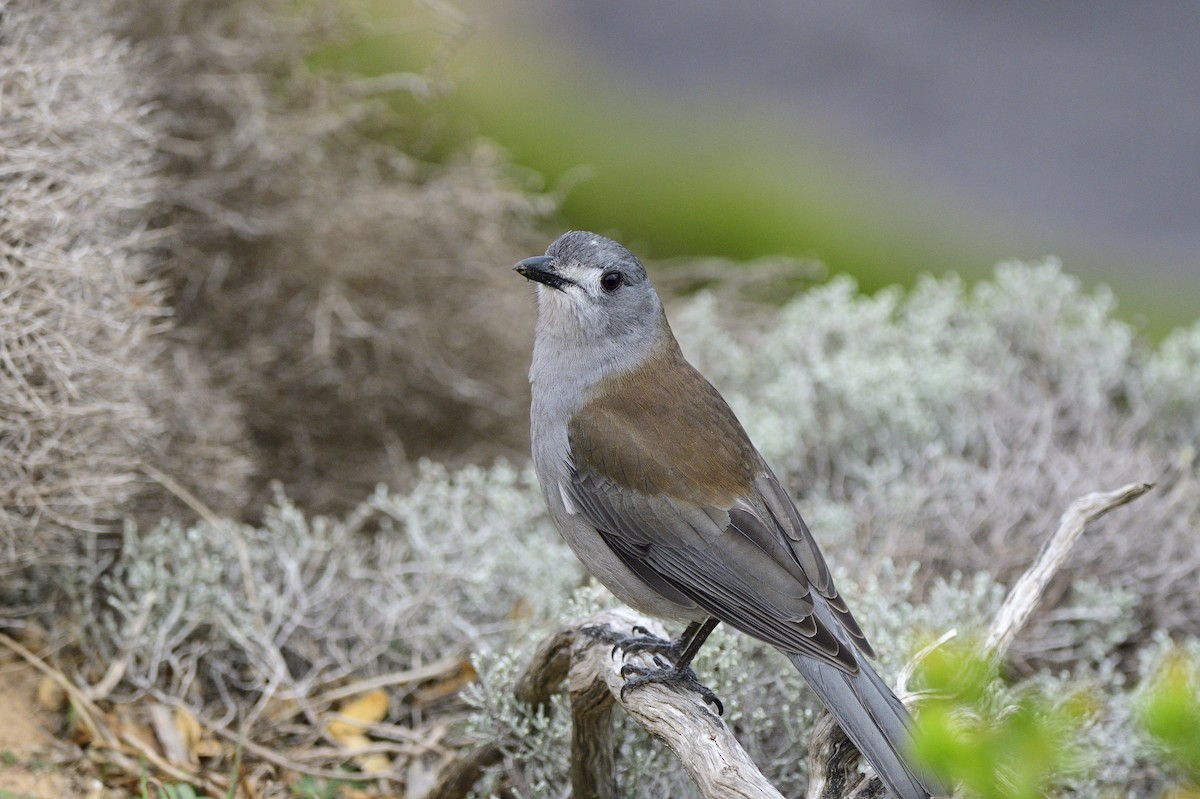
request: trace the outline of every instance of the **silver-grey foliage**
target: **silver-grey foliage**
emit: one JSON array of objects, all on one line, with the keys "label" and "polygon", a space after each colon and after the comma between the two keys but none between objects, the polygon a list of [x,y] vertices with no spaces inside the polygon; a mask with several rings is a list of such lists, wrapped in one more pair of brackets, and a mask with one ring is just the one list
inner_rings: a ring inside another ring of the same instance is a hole
[{"label": "silver-grey foliage", "polygon": [[75,596],[77,635],[91,659],[92,680],[112,662],[126,660],[125,686],[136,693],[159,690],[233,718],[270,695],[302,700],[346,678],[405,668],[505,642],[524,618],[546,619],[579,582],[579,571],[545,519],[531,473],[501,463],[487,470],[470,466],[453,473],[426,462],[409,490],[397,495],[381,489],[345,519],[309,518],[281,495],[267,509],[261,526],[205,522],[188,528],[170,520],[143,532],[128,526],[116,563],[97,561],[93,571],[77,570],[65,587]]},{"label": "silver-grey foliage", "polygon": [[[894,289],[866,298],[844,277],[800,296],[752,330],[720,316],[724,303],[709,295],[679,304],[674,323],[683,344],[725,393],[769,459],[787,476],[813,529],[826,545],[846,596],[882,655],[882,672],[891,674],[921,643],[953,626],[967,636],[989,621],[1003,592],[1000,582],[1026,568],[1068,504],[1081,493],[1141,478],[1160,480],[1159,491],[1086,532],[1069,574],[1052,593],[1034,627],[1019,639],[1013,655],[1040,671],[991,698],[1000,709],[1032,689],[1059,700],[1084,691],[1092,708],[1080,739],[1080,769],[1060,777],[1056,795],[1093,796],[1108,791],[1154,793],[1164,780],[1135,724],[1136,678],[1146,675],[1147,654],[1131,681],[1123,647],[1162,636],[1161,629],[1194,634],[1200,627],[1200,606],[1182,581],[1200,565],[1200,548],[1194,533],[1200,514],[1192,433],[1200,416],[1195,329],[1176,332],[1160,348],[1138,341],[1131,327],[1113,317],[1114,299],[1104,290],[1088,293],[1051,261],[1043,265],[1002,264],[994,279],[969,290],[955,278],[923,279],[909,294]],[[763,647],[736,635],[715,635],[696,663],[701,676],[726,700],[730,721],[765,772],[786,795],[803,793],[805,742],[816,708],[790,670]],[[530,797],[568,782],[566,722],[561,713],[533,723],[508,694],[517,654],[486,662],[482,681],[474,693],[476,734],[506,742],[511,763],[529,781],[517,791]],[[637,731],[625,730],[623,781],[631,795],[691,796],[692,788],[667,754]]]},{"label": "silver-grey foliage", "polygon": [[[791,483],[849,598],[891,674],[924,643],[952,626],[965,636],[987,625],[1003,592],[1000,577],[1027,565],[1073,495],[1158,468],[1169,475],[1164,489],[1084,534],[1074,580],[1057,589],[1035,628],[1018,640],[1023,660],[1046,686],[1085,680],[1097,707],[1083,747],[1098,767],[1063,776],[1059,793],[1079,795],[1137,780],[1160,783],[1133,731],[1133,701],[1122,652],[1129,643],[1147,643],[1167,619],[1177,633],[1195,629],[1193,599],[1167,596],[1175,573],[1196,564],[1198,553],[1185,531],[1196,515],[1195,474],[1180,427],[1155,423],[1158,401],[1179,419],[1190,419],[1198,400],[1187,395],[1189,339],[1158,348],[1138,343],[1102,294],[1087,294],[1054,266],[1009,266],[969,293],[956,279],[926,280],[909,295],[859,296],[847,281],[837,281],[796,298],[755,333],[726,334],[712,300],[692,299],[676,317],[680,334],[735,403],[757,440]],[[534,718],[512,698],[512,680],[540,633],[599,602],[592,588],[571,597],[583,574],[546,519],[538,490],[528,469],[503,465],[454,471],[426,463],[409,491],[381,491],[344,519],[309,518],[280,496],[258,526],[167,523],[126,539],[118,560],[100,574],[72,571],[65,579],[79,599],[80,639],[102,665],[128,656],[127,690],[162,690],[229,715],[271,694],[300,698],[347,677],[419,664],[449,654],[479,653],[480,684],[471,690],[473,736],[502,743],[509,760],[488,778],[528,796],[554,796],[566,790],[566,713]],[[725,699],[731,723],[764,771],[787,792],[797,793],[804,780],[803,748],[817,707],[789,666],[769,650],[736,634],[717,633],[696,662],[700,674]],[[625,728],[620,769],[630,795],[687,795],[691,788],[671,757],[632,728]],[[1162,613],[1146,604],[1167,600]]]},{"label": "silver-grey foliage", "polygon": [[969,288],[953,277],[921,279],[912,291],[886,290],[872,297],[860,296],[850,278],[838,278],[799,297],[751,332],[738,332],[722,320],[715,298],[700,298],[677,315],[679,338],[734,406],[771,463],[784,474],[824,542],[836,538],[856,552],[924,562],[927,576],[986,570],[1007,581],[1024,568],[1069,502],[1084,493],[1137,480],[1156,481],[1159,488],[1143,501],[1096,524],[1068,563],[1069,574],[1097,578],[1103,585],[1140,596],[1138,615],[1151,628],[1200,633],[1200,593],[1181,589],[1200,564],[1195,532],[1200,523],[1200,487],[1194,461],[1200,412],[1196,365],[1200,362],[1200,327],[1177,332],[1158,348],[1138,340],[1131,326],[1114,317],[1115,299],[1104,289],[1086,292],[1053,261],[1038,265],[1002,264],[993,279]]}]

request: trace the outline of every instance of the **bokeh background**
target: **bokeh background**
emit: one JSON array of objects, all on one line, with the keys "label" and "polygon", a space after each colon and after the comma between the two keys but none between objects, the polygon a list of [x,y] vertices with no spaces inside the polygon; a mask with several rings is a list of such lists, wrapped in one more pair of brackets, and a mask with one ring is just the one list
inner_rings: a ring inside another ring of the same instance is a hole
[{"label": "bokeh background", "polygon": [[[1056,255],[1089,283],[1104,282],[1116,289],[1125,315],[1158,334],[1195,315],[1200,289],[1200,83],[1200,11],[1187,3],[966,4],[933,0],[754,3],[612,0],[520,0],[459,3],[465,35],[443,52],[445,75],[455,83],[446,118],[498,142],[561,196],[564,223],[617,235],[653,258],[711,254],[739,259],[781,254],[816,259],[834,271],[852,272],[867,289],[950,268],[972,278],[986,275],[998,260]],[[341,63],[384,73],[412,63],[413,16],[399,4],[378,4],[379,35],[348,46]]]},{"label": "bokeh background", "polygon": [[[54,676],[40,729],[70,785],[49,794],[94,798],[97,779],[116,796],[229,795],[232,773],[262,797],[425,795],[465,757],[491,751],[477,795],[551,796],[565,791],[569,714],[548,718],[515,700],[513,682],[540,638],[605,603],[548,520],[528,459],[529,366],[535,294],[510,268],[572,226],[618,237],[646,260],[687,356],[718,386],[799,504],[890,674],[946,629],[980,633],[1072,501],[1084,493],[1152,480],[1155,490],[1090,527],[1006,661],[987,718],[1034,694],[1046,708],[1082,696],[1089,723],[1070,730],[1089,763],[1031,761],[1048,796],[1159,795],[1179,776],[1138,720],[1139,692],[1179,649],[1200,665],[1200,487],[1200,326],[1196,305],[1196,22],[1183,6],[874,4],[684,3],[392,0],[0,0],[0,631],[0,649]],[[785,661],[742,636],[717,633],[698,661],[758,764],[789,796],[803,793],[805,766],[797,761],[818,710]],[[687,796],[689,781],[669,754],[626,725],[620,779],[630,795]],[[10,777],[43,774],[24,728],[0,729],[0,793],[35,793]],[[33,673],[0,668],[0,706],[39,707]],[[369,724],[371,760],[334,723],[356,713]],[[66,685],[94,724],[82,733],[61,695]],[[195,732],[181,751],[161,723],[168,716]]]}]

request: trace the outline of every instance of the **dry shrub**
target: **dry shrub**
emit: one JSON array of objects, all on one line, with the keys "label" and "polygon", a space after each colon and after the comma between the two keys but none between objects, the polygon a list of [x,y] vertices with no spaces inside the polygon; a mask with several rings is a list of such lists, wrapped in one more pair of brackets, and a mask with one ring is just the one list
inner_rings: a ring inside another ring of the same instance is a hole
[{"label": "dry shrub", "polygon": [[[77,556],[79,535],[113,530],[130,513],[156,517],[165,509],[165,493],[145,476],[147,464],[162,472],[206,473],[205,489],[235,503],[243,494],[247,464],[230,445],[239,431],[228,402],[210,388],[202,370],[189,369],[186,352],[167,355],[161,334],[171,326],[160,283],[148,278],[156,236],[147,232],[146,217],[158,191],[154,128],[143,89],[144,54],[108,33],[108,4],[83,0],[56,0],[38,4],[0,4],[0,73],[4,126],[0,150],[0,541],[0,570],[9,600],[27,587],[22,578],[29,565],[69,561]],[[35,590],[24,598],[35,603],[42,593]]]},{"label": "dry shrub", "polygon": [[[443,166],[419,163],[379,140],[408,123],[348,78],[312,73],[305,60],[317,47],[353,37],[355,26],[334,4],[315,4],[297,16],[286,3],[155,2],[141,3],[131,29],[154,52],[154,94],[167,111],[169,137],[163,143],[172,182],[161,197],[176,236],[166,242],[172,257],[169,273],[182,331],[199,347],[240,403],[265,466],[261,482],[279,478],[302,506],[322,509],[345,508],[377,482],[403,483],[411,456],[476,456],[524,450],[526,395],[525,364],[533,319],[525,293],[515,289],[507,265],[543,246],[529,234],[539,203],[506,185],[502,160],[482,146]],[[423,12],[416,25],[452,27],[454,20]],[[410,83],[423,90],[433,84],[417,76]]]}]

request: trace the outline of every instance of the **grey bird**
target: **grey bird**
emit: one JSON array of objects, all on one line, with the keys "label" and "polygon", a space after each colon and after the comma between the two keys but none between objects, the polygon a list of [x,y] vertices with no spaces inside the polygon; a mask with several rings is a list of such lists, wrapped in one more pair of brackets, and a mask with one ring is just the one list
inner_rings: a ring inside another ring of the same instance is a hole
[{"label": "grey bird", "polygon": [[[874,653],[837,590],[818,545],[790,499],[720,394],[683,356],[643,265],[626,247],[590,232],[568,232],[556,240],[544,255],[523,260],[513,268],[537,285],[538,313],[530,378],[532,386],[531,428],[533,461],[551,518],[584,566],[622,601],[645,614],[688,623],[682,638],[667,649],[675,659],[674,667],[636,672],[626,688],[652,681],[695,682],[689,662],[719,621],[781,649],[798,669],[895,797],[913,799],[944,794],[943,788],[909,762],[911,717],[868,662]],[[633,638],[632,647],[653,648],[643,639]]]}]

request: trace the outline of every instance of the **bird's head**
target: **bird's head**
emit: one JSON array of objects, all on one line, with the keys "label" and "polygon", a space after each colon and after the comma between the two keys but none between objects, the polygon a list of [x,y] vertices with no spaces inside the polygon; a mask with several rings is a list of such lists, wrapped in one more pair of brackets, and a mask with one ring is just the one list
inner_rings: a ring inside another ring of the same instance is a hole
[{"label": "bird's head", "polygon": [[549,247],[545,255],[522,260],[513,268],[529,280],[537,282],[539,307],[538,345],[554,341],[565,350],[573,350],[586,357],[587,350],[594,349],[598,356],[630,362],[639,361],[670,335],[660,301],[643,266],[631,252],[619,243],[590,232],[571,231],[562,235]]}]

